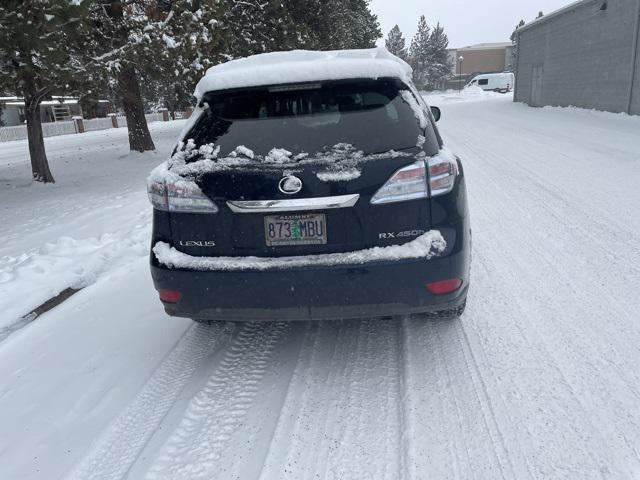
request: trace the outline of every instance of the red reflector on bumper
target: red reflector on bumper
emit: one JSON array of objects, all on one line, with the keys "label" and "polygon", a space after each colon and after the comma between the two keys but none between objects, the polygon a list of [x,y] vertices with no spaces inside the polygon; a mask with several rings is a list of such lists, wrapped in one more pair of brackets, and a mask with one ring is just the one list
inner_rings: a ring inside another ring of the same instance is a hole
[{"label": "red reflector on bumper", "polygon": [[457,290],[461,287],[462,283],[460,279],[456,278],[425,284],[427,290],[433,294],[438,295],[445,294],[453,292]]},{"label": "red reflector on bumper", "polygon": [[182,296],[181,292],[178,291],[163,289],[158,290],[160,298],[163,302],[170,303],[174,304],[179,302]]}]

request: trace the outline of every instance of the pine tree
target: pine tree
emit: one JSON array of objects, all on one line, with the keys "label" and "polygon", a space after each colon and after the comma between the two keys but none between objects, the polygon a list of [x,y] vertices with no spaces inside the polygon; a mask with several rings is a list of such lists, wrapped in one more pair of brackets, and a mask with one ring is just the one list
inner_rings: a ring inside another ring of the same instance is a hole
[{"label": "pine tree", "polygon": [[412,40],[409,52],[410,63],[413,69],[414,82],[418,88],[425,88],[428,82],[429,74],[429,66],[431,62],[430,33],[430,28],[427,23],[424,14],[420,18],[417,32]]},{"label": "pine tree", "polygon": [[142,152],[155,149],[145,118],[139,79],[140,71],[143,71],[152,38],[143,30],[151,23],[149,12],[143,2],[135,0],[129,3],[119,0],[97,0],[91,4],[91,27],[92,33],[90,47],[87,52],[90,57],[91,64],[97,71],[96,75],[103,74],[114,78],[114,86],[123,107],[127,121],[130,150]]},{"label": "pine tree", "polygon": [[395,55],[404,60],[408,60],[408,52],[406,46],[406,42],[400,29],[398,25],[395,25],[390,31],[387,38],[385,42],[386,47],[389,52]]},{"label": "pine tree", "polygon": [[209,55],[210,50],[219,51],[220,45],[216,36],[219,23],[221,6],[217,0],[165,0],[161,1],[135,0],[94,0],[91,9],[92,30],[91,59],[96,68],[115,78],[116,90],[121,100],[127,119],[130,149],[141,152],[155,148],[147,126],[140,84],[143,78],[146,85],[155,82],[164,87],[165,95],[174,97],[175,89],[170,86],[178,82],[180,90],[191,81],[190,75],[198,71],[200,77],[208,64],[215,63],[214,55]]},{"label": "pine tree", "polygon": [[430,63],[427,72],[427,80],[428,86],[433,87],[440,82],[445,79],[450,75],[452,66],[449,62],[449,57],[447,49],[449,44],[448,38],[441,25],[438,22],[431,32],[429,39],[429,59]]},{"label": "pine tree", "polygon": [[[374,48],[376,40],[382,36],[377,16],[370,11],[369,0],[297,0],[289,0],[288,4],[299,3],[297,7],[288,6],[292,19],[302,21],[295,26],[306,34],[306,48],[325,50],[367,48]],[[302,10],[306,10],[306,14],[301,14]]]},{"label": "pine tree", "polygon": [[176,111],[191,106],[193,101],[192,94],[196,84],[205,73],[208,68],[225,60],[223,49],[222,7],[210,2],[193,11],[188,3],[173,2],[170,22],[165,22],[160,36],[164,41],[154,43],[155,51],[151,62],[144,70],[143,96],[147,103],[155,108],[162,106],[167,108],[174,119]]},{"label": "pine tree", "polygon": [[55,182],[49,167],[44,144],[40,113],[41,102],[53,93],[66,89],[75,83],[78,75],[82,74],[84,68],[77,56],[79,51],[83,49],[82,22],[86,16],[85,9],[81,2],[70,2],[66,0],[3,0],[0,8],[0,90],[10,91],[25,98],[25,113],[33,178],[40,182]]},{"label": "pine tree", "polygon": [[319,36],[324,24],[324,20],[319,13],[323,8],[323,0],[283,0],[284,7],[288,14],[288,19],[291,23],[289,28],[294,29],[295,33],[289,37],[290,47],[291,48],[322,49],[322,43]]},{"label": "pine tree", "polygon": [[226,54],[232,57],[243,57],[267,51],[275,43],[273,37],[275,33],[275,18],[269,15],[271,8],[276,7],[270,2],[250,2],[239,0],[224,0],[224,6],[223,27],[225,31],[225,41],[224,50]]},{"label": "pine tree", "polygon": [[347,0],[328,0],[322,3],[319,12],[320,17],[317,34],[319,43],[318,48],[323,49],[331,50],[348,48],[348,30],[350,26],[350,12]]},{"label": "pine tree", "polygon": [[249,2],[245,0],[220,0],[221,8],[224,12],[220,26],[223,39],[221,49],[225,60],[264,52],[288,50],[296,48],[317,49],[322,50],[356,48],[372,48],[381,34],[377,16],[370,11],[369,0],[266,0],[262,2]]},{"label": "pine tree", "polygon": [[347,3],[349,7],[349,23],[345,25],[345,30],[346,36],[344,48],[354,49],[357,48],[371,48],[375,46],[377,40],[382,37],[382,33],[377,16],[370,11],[370,0],[349,0]]}]

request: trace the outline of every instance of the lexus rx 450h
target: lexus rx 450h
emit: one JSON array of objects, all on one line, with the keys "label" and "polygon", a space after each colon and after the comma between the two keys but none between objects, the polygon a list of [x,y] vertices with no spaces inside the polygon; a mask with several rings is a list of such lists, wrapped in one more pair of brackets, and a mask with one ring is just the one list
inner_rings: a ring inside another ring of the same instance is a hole
[{"label": "lexus rx 450h", "polygon": [[168,314],[201,321],[224,320],[234,321],[336,319],[408,315],[453,318],[463,313],[469,283],[470,231],[464,173],[460,159],[446,149],[435,125],[441,112],[428,106],[412,84],[410,67],[383,49],[351,51],[270,53],[237,60],[210,69],[196,89],[198,106],[188,122],[170,159],[152,172],[147,188],[154,208],[151,267],[154,284]]}]

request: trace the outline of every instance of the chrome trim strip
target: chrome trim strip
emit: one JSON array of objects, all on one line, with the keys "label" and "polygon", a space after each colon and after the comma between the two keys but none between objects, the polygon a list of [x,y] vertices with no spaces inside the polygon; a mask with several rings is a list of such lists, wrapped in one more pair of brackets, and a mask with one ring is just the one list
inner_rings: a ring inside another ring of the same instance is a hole
[{"label": "chrome trim strip", "polygon": [[236,213],[261,213],[317,210],[346,208],[353,207],[359,199],[359,194],[338,196],[310,198],[274,200],[252,201],[228,201],[227,204],[232,211]]}]

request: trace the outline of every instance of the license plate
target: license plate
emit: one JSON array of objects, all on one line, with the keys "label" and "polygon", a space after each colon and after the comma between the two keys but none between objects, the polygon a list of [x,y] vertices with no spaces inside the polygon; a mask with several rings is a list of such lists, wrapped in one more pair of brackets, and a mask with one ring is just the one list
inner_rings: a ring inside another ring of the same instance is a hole
[{"label": "license plate", "polygon": [[266,216],[264,220],[266,245],[271,246],[312,245],[327,244],[326,218],[324,214],[298,214],[292,215]]}]

